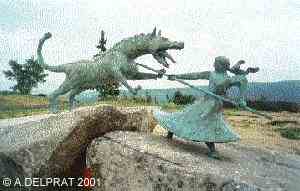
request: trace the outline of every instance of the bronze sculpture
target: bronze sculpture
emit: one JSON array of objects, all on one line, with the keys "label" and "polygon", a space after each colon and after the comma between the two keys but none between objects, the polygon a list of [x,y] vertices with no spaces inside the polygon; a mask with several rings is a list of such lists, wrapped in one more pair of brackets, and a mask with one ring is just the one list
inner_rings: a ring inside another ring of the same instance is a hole
[{"label": "bronze sculpture", "polygon": [[183,42],[172,41],[162,36],[160,30],[157,35],[155,27],[152,33],[146,34],[140,34],[123,40],[116,44],[111,48],[102,53],[93,60],[84,60],[73,63],[51,66],[45,63],[41,52],[44,42],[52,36],[51,33],[47,33],[40,39],[37,50],[37,55],[38,63],[42,65],[47,70],[54,72],[58,72],[65,73],[66,75],[65,81],[61,84],[59,88],[52,93],[49,97],[50,103],[50,111],[54,113],[58,112],[58,96],[65,94],[70,91],[69,102],[71,110],[74,106],[75,96],[81,92],[88,89],[93,89],[99,86],[104,80],[113,80],[117,81],[126,87],[134,96],[141,87],[133,88],[127,83],[127,80],[132,80],[155,79],[160,78],[164,74],[165,70],[155,71],[159,74],[143,73],[138,71],[137,63],[135,61],[136,58],[146,54],[152,54],[155,59],[161,64],[166,67],[168,67],[166,59],[167,58],[174,61],[170,55],[166,51],[170,49],[182,50],[185,47]]},{"label": "bronze sculpture", "polygon": [[[219,158],[219,155],[215,147],[215,143],[224,143],[233,141],[237,141],[240,139],[238,135],[233,132],[228,124],[224,119],[222,109],[223,111],[223,101],[228,99],[221,97],[226,94],[226,90],[233,86],[237,86],[239,89],[239,96],[237,102],[232,102],[242,108],[248,108],[244,99],[244,94],[247,88],[247,80],[246,75],[257,72],[259,68],[249,68],[246,70],[241,70],[240,65],[246,63],[243,61],[239,61],[234,67],[230,68],[230,64],[229,59],[223,56],[215,57],[214,67],[215,71],[210,71],[173,75],[168,75],[168,80],[176,80],[192,87],[194,87],[178,79],[194,80],[201,79],[209,80],[209,90],[205,95],[203,100],[198,100],[193,104],[189,105],[182,111],[171,113],[160,111],[155,111],[154,116],[162,126],[168,130],[168,138],[172,138],[173,134],[179,137],[189,140],[201,142],[205,142],[209,149],[208,155],[213,158]],[[227,70],[236,75],[232,76],[232,77],[228,75]],[[255,113],[264,115],[254,110],[247,109]]]}]

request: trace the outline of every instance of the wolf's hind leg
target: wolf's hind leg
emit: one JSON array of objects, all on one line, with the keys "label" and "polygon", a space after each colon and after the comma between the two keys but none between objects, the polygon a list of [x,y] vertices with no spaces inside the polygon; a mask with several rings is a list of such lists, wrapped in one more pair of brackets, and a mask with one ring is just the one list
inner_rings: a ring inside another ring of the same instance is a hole
[{"label": "wolf's hind leg", "polygon": [[76,101],[75,96],[81,93],[81,90],[79,89],[72,89],[69,96],[69,109],[70,111],[74,109],[75,109],[76,105]]},{"label": "wolf's hind leg", "polygon": [[132,88],[128,83],[126,80],[127,79],[121,81],[121,82],[129,91],[129,92],[133,94],[133,96],[136,96],[138,92],[138,91],[142,89],[142,88],[139,84],[136,88]]},{"label": "wolf's hind leg", "polygon": [[141,87],[139,86],[136,88],[131,87],[128,83],[126,78],[122,75],[123,74],[119,72],[115,74],[115,75],[119,82],[121,82],[121,84],[125,86],[129,91],[131,93],[135,96],[135,94],[136,96],[139,89],[140,91]]},{"label": "wolf's hind leg", "polygon": [[59,110],[58,99],[57,99],[59,96],[64,94],[71,90],[71,87],[69,82],[68,81],[64,81],[62,85],[51,94],[49,96],[49,101],[50,103],[49,108],[51,113],[57,113]]}]

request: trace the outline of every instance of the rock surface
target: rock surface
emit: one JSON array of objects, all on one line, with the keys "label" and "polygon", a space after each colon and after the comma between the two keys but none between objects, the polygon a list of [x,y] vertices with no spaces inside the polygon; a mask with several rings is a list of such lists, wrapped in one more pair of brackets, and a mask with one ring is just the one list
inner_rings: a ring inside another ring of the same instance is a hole
[{"label": "rock surface", "polygon": [[[1,141],[0,148],[0,152],[4,153],[0,168],[15,164],[22,167],[22,176],[27,177],[59,177],[57,176],[71,177],[82,176],[82,171],[85,166],[85,154],[87,145],[95,138],[101,136],[110,131],[118,130],[139,131],[150,131],[155,125],[148,111],[144,109],[132,108],[120,108],[105,106],[88,107],[80,108],[71,112],[64,112],[56,115],[52,114],[40,116],[35,121],[34,117],[17,120],[18,119],[9,120],[0,124],[0,137]],[[13,160],[13,164],[7,158]]]},{"label": "rock surface", "polygon": [[28,191],[27,187],[13,187],[9,188],[4,186],[3,184],[3,180],[9,178],[10,180],[14,180],[17,178],[18,178],[23,181],[20,183],[24,184],[24,178],[25,180],[24,173],[24,172],[21,165],[17,164],[14,160],[7,156],[3,153],[0,153],[0,181],[2,181],[0,184],[0,190],[10,191]]},{"label": "rock surface", "polygon": [[95,139],[88,148],[87,153],[87,164],[92,170],[94,177],[100,180],[94,190],[99,191],[121,190],[126,191],[144,190],[155,191],[193,190],[202,191],[256,191],[260,190],[275,191],[298,191],[300,187],[300,157],[297,155],[292,155],[266,150],[259,149],[255,147],[247,147],[232,143],[224,144],[218,144],[217,147],[223,159],[219,160],[210,159],[206,156],[207,149],[203,143],[193,143],[178,139],[168,140],[160,136],[153,135],[135,132],[115,132],[107,134],[103,137]]}]

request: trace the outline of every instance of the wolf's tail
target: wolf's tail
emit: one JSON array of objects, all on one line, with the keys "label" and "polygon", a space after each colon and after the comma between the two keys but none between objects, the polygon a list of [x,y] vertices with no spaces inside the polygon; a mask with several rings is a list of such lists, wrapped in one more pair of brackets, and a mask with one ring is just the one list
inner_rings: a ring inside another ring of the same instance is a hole
[{"label": "wolf's tail", "polygon": [[42,55],[42,49],[44,42],[52,36],[51,33],[47,32],[49,33],[45,33],[43,37],[39,40],[39,42],[37,50],[37,58],[38,64],[40,64],[44,69],[54,72],[65,72],[65,70],[63,66],[62,65],[52,66],[47,65],[44,61],[44,59]]}]

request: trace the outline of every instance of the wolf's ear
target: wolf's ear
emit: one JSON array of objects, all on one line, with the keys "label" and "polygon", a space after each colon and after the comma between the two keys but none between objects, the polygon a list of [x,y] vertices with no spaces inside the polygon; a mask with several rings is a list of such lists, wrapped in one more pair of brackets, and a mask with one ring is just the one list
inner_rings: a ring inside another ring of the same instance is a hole
[{"label": "wolf's ear", "polygon": [[159,30],[158,35],[160,38],[161,36],[161,30]]},{"label": "wolf's ear", "polygon": [[156,35],[156,27],[155,27],[152,32],[151,35],[151,37],[155,37]]}]

